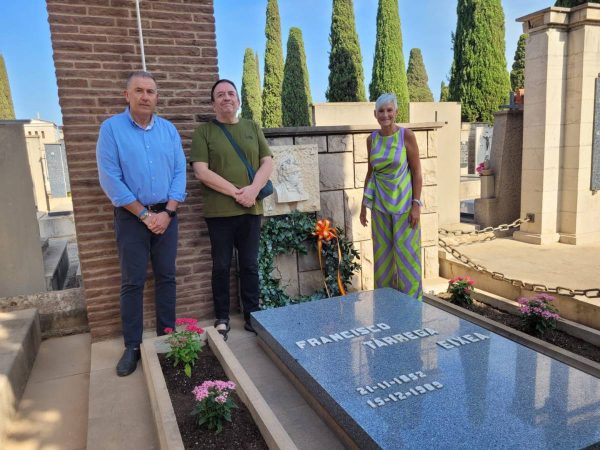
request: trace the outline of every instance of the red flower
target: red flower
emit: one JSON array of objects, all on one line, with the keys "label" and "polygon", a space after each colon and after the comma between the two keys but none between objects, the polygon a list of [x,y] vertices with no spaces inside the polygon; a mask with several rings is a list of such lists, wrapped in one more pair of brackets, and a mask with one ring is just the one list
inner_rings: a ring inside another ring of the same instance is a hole
[{"label": "red flower", "polygon": [[195,325],[189,325],[186,327],[186,331],[194,332],[198,334],[200,334],[204,333],[204,330],[202,328],[198,327]]},{"label": "red flower", "polygon": [[164,332],[167,334],[171,334],[173,332],[173,328],[167,327],[165,329],[164,327]]}]

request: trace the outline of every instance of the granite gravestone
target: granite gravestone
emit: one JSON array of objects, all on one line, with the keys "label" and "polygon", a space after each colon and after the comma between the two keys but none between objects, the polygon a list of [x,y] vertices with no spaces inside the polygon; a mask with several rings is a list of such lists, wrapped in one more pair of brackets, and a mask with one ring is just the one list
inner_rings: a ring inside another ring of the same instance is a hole
[{"label": "granite gravestone", "polygon": [[549,448],[578,449],[600,442],[600,380],[435,307],[418,301],[390,288],[355,294],[253,313],[254,323],[260,339],[286,366],[354,442],[360,449],[443,448],[453,449],[508,448],[545,449]]}]

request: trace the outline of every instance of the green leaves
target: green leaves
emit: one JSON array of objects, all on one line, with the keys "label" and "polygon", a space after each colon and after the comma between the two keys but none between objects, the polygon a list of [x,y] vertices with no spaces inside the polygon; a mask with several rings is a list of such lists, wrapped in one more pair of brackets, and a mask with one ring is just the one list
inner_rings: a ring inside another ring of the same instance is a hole
[{"label": "green leaves", "polygon": [[5,65],[4,59],[2,55],[0,55],[0,120],[15,120],[15,115],[11,93],[9,81]]},{"label": "green leaves", "polygon": [[284,72],[282,92],[282,104],[283,126],[290,127],[311,125],[311,110],[310,106],[312,102],[302,34],[299,28],[292,27],[289,34]]},{"label": "green leaves", "polygon": [[245,51],[243,66],[243,72],[241,92],[241,103],[242,101],[241,116],[244,118],[253,120],[262,126],[262,102],[259,75],[256,56],[252,49],[248,48]]},{"label": "green leaves", "polygon": [[184,363],[184,371],[187,377],[190,378],[192,371],[192,367],[198,359],[198,355],[201,350],[202,344],[199,336],[196,332],[188,331],[175,331],[167,337],[167,342],[170,346],[170,351],[167,353],[166,358],[173,361],[173,366],[177,367],[180,363]]},{"label": "green leaves", "polygon": [[522,34],[519,39],[515,53],[514,60],[511,71],[510,76],[512,91],[515,92],[519,89],[524,88],[525,53],[526,41],[529,34]]},{"label": "green leaves", "polygon": [[417,48],[413,48],[410,52],[409,62],[407,72],[407,77],[408,89],[411,102],[433,102],[433,95],[428,85],[428,77],[422,57],[421,50]]},{"label": "green leaves", "polygon": [[462,115],[463,121],[493,122],[493,114],[507,101],[510,90],[509,76],[506,69],[505,46],[505,31],[504,14],[500,0],[458,0],[457,9],[457,25],[453,40],[454,58],[452,66],[449,90],[451,101],[460,101],[462,105]]},{"label": "green leaves", "polygon": [[329,82],[326,97],[329,102],[356,102],[365,101],[364,77],[362,63],[362,59],[358,37],[356,30],[353,6],[353,0],[333,0],[332,20],[329,39],[331,46],[329,57]]},{"label": "green leaves", "polygon": [[279,12],[277,0],[268,0],[267,6],[265,34],[267,39],[266,44],[264,70],[264,86],[262,96],[262,122],[264,127],[281,127],[282,123],[282,105],[281,100],[283,76],[283,55],[281,39],[281,29]]},{"label": "green leaves", "polygon": [[[295,251],[301,254],[307,254],[307,246],[316,246],[316,241],[312,234],[315,228],[316,219],[315,214],[308,214],[295,211],[288,215],[272,218],[264,222],[262,226],[259,247],[259,258],[258,265],[261,306],[264,309],[309,301],[326,297],[324,292],[318,292],[310,296],[304,296],[293,298],[286,294],[279,281],[270,276],[275,269],[274,262],[276,255],[291,253]],[[358,253],[354,248],[352,242],[346,239],[342,229],[337,228],[342,256],[340,271],[344,285],[349,285],[355,272],[360,269],[360,265],[355,261],[360,258]],[[323,242],[323,258],[327,275],[326,282],[333,295],[340,295],[339,289],[337,285],[337,274],[338,260],[337,247],[334,241]]]},{"label": "green leaves", "polygon": [[382,93],[394,93],[398,101],[398,113],[397,120],[401,122],[408,122],[408,111],[409,95],[403,50],[401,26],[398,5],[398,0],[379,0],[377,16],[377,34],[372,73],[372,78],[369,88],[369,96],[371,101],[375,101]]}]

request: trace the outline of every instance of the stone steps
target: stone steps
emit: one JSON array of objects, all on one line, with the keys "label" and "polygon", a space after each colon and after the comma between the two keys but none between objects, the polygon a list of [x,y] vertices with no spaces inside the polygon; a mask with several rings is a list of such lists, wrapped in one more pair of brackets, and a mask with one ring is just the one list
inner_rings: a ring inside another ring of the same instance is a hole
[{"label": "stone steps", "polygon": [[0,448],[4,448],[4,443],[6,436],[6,428],[9,422],[14,416],[20,399],[23,393],[41,343],[41,333],[38,313],[36,308],[11,312],[0,312]]}]

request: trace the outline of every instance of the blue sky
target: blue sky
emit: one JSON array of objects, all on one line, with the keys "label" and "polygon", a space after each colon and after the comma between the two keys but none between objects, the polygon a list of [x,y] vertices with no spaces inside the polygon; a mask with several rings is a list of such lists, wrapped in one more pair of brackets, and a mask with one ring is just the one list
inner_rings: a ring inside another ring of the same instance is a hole
[{"label": "blue sky", "polygon": [[[35,118],[39,114],[42,119],[62,123],[53,64],[49,28],[44,0],[24,0],[20,1],[0,0],[2,11],[0,15],[0,52],[4,57],[8,72],[17,118]],[[403,38],[403,47],[406,65],[411,47],[421,48],[429,79],[429,84],[437,100],[441,81],[447,79],[452,60],[451,35],[456,25],[456,0],[399,0]],[[259,53],[262,71],[265,43],[264,35],[266,0],[214,0],[220,76],[241,83],[242,62],[245,48],[251,48]],[[329,34],[331,15],[331,0],[279,0],[284,54],[290,27],[299,27],[303,33],[313,101],[324,102],[328,73]],[[366,92],[368,92],[375,45],[377,0],[354,0],[356,24],[362,52]],[[552,5],[555,0],[502,0],[506,22],[506,51],[508,66],[512,65],[515,47],[523,26],[515,22],[516,18]]]}]

